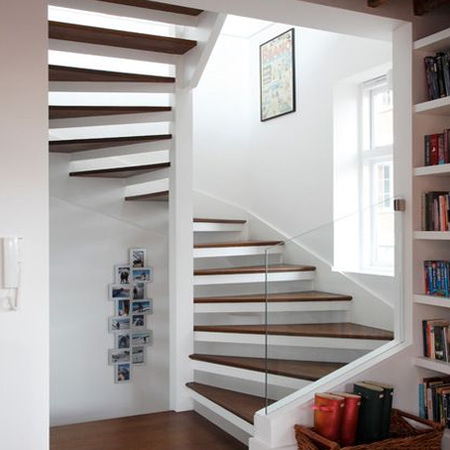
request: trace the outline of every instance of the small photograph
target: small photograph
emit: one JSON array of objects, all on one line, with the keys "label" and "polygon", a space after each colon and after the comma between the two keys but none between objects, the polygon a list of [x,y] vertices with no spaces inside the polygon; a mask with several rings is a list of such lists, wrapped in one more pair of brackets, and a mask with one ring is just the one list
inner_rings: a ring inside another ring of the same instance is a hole
[{"label": "small photograph", "polygon": [[131,366],[130,362],[125,364],[119,364],[115,365],[115,383],[121,384],[122,383],[127,383],[131,381]]},{"label": "small photograph", "polygon": [[133,268],[132,271],[132,282],[135,283],[147,283],[152,281],[152,268],[136,268],[138,269]]},{"label": "small photograph", "polygon": [[132,315],[132,323],[131,325],[134,330],[142,329],[142,330],[146,328],[146,316],[143,314],[135,314],[137,315]]},{"label": "small photograph", "polygon": [[110,349],[108,352],[109,359],[109,364],[112,365],[122,363],[130,363],[131,361],[131,354],[130,349]]},{"label": "small photograph", "polygon": [[146,287],[146,283],[140,283],[140,282],[134,284],[132,290],[132,296],[133,300],[143,300],[145,297]]},{"label": "small photograph", "polygon": [[116,348],[121,349],[131,348],[130,347],[131,341],[131,337],[129,333],[125,333],[121,334],[117,334],[116,337]]},{"label": "small photograph", "polygon": [[117,300],[116,303],[116,315],[122,317],[124,317],[129,316],[130,312],[130,300]]},{"label": "small photograph", "polygon": [[115,265],[115,283],[117,284],[126,285],[131,284],[130,275],[130,265],[128,264],[121,264],[119,265]]},{"label": "small photograph", "polygon": [[133,301],[132,304],[131,310],[132,314],[151,314],[153,311],[153,303],[152,299],[144,299],[146,300]]},{"label": "small photograph", "polygon": [[147,330],[149,331],[141,332],[133,332],[131,336],[131,342],[133,347],[137,346],[148,345],[151,343],[152,338],[152,334],[151,330]]},{"label": "small photograph", "polygon": [[129,317],[110,317],[109,320],[109,332],[113,332],[130,330],[131,326],[131,322]]},{"label": "small photograph", "polygon": [[130,262],[131,268],[141,268],[145,267],[146,261],[146,249],[131,249],[130,252]]},{"label": "small photograph", "polygon": [[132,364],[135,365],[144,365],[145,363],[145,347],[141,346],[137,346],[132,348]]},{"label": "small photograph", "polygon": [[115,299],[129,299],[131,298],[132,286],[128,285],[127,285],[114,284],[109,286],[109,298],[114,300]]}]

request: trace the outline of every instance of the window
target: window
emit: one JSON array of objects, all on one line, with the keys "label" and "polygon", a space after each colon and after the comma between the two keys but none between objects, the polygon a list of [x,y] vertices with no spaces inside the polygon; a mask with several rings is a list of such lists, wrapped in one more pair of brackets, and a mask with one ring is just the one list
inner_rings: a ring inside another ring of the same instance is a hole
[{"label": "window", "polygon": [[360,168],[360,209],[361,213],[360,222],[361,229],[360,264],[362,269],[388,271],[393,269],[394,261],[394,229],[393,194],[393,108],[392,90],[388,86],[387,76],[384,76],[362,83],[361,87],[360,150],[359,154]]}]

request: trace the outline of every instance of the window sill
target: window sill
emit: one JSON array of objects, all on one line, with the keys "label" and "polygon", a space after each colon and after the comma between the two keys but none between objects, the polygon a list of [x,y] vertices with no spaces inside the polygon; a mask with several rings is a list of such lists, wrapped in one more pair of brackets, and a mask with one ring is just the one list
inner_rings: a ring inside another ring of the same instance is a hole
[{"label": "window sill", "polygon": [[375,267],[369,268],[342,267],[338,266],[333,266],[332,269],[333,272],[342,272],[374,276],[395,277],[395,273],[394,269],[383,269]]}]

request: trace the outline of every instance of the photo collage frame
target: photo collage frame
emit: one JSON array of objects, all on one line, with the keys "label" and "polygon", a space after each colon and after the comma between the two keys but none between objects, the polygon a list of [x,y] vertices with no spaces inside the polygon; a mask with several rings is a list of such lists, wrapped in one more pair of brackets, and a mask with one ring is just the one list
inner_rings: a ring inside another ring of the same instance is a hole
[{"label": "photo collage frame", "polygon": [[149,285],[153,280],[153,269],[147,266],[147,253],[145,248],[135,248],[129,250],[129,262],[124,264],[118,264],[114,266],[114,283],[109,285],[109,300],[114,302],[114,315],[108,318],[108,331],[114,335],[114,348],[108,350],[108,363],[114,367],[114,379],[117,384],[132,382],[132,367],[137,366],[142,366],[146,364],[146,349],[153,341],[152,331],[147,328],[147,316],[153,313],[153,299],[148,296]]}]

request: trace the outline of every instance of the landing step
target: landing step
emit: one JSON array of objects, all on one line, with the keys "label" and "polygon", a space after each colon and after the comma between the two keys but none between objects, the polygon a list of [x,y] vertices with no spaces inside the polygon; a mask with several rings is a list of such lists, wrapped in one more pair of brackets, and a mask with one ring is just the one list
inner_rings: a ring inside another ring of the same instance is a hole
[{"label": "landing step", "polygon": [[51,120],[55,119],[78,118],[104,116],[110,116],[130,114],[140,114],[162,112],[168,112],[172,110],[172,108],[168,106],[135,107],[121,106],[49,106],[49,119]]},{"label": "landing step", "polygon": [[72,153],[84,151],[115,147],[124,146],[149,142],[173,139],[171,134],[166,134],[164,135],[134,136],[128,137],[97,138],[91,139],[59,140],[49,142],[49,151],[56,153]]},{"label": "landing step", "polygon": [[312,381],[316,381],[338,369],[346,365],[345,363],[285,360],[275,359],[254,358],[231,356],[222,356],[212,355],[194,354],[189,357],[195,361],[200,361],[215,364],[228,366],[260,372],[267,372],[271,374],[293,378]]},{"label": "landing step", "polygon": [[195,276],[204,276],[225,275],[248,274],[263,274],[267,271],[270,273],[293,272],[305,272],[314,271],[317,269],[313,266],[299,265],[275,264],[277,265],[271,265],[267,268],[264,266],[251,266],[235,267],[219,268],[201,269],[197,269],[193,272]]},{"label": "landing step", "polygon": [[79,68],[51,65],[49,67],[49,82],[116,82],[139,83],[174,83],[176,78],[172,77],[148,75],[134,74]]},{"label": "landing step", "polygon": [[163,192],[158,192],[147,194],[133,196],[129,196],[125,197],[126,202],[127,201],[149,201],[168,202],[169,200],[169,191],[161,191]]},{"label": "landing step", "polygon": [[195,223],[206,223],[227,224],[244,224],[248,221],[244,220],[236,219],[221,219],[201,218],[194,218],[193,221]]},{"label": "landing step", "polygon": [[146,0],[98,0],[103,2],[119,4],[136,7],[161,11],[192,16],[197,16],[201,14],[203,10],[192,8],[152,1]]},{"label": "landing step", "polygon": [[266,325],[218,325],[212,326],[198,325],[193,328],[195,332],[227,333],[242,334],[265,335],[278,336],[315,337],[343,339],[383,340],[392,340],[394,337],[392,332],[371,327],[350,323],[316,323],[312,324],[296,324]]},{"label": "landing step", "polygon": [[186,384],[188,388],[197,393],[247,422],[253,425],[254,421],[254,414],[259,410],[266,406],[266,402],[265,398],[215,387],[194,382],[191,382]]},{"label": "landing step", "polygon": [[[352,301],[352,296],[315,291],[307,291],[305,292],[293,292],[285,293],[269,294],[267,298],[268,302],[318,302],[341,301]],[[198,304],[213,303],[260,303],[266,301],[266,296],[263,294],[254,294],[250,295],[221,296],[209,297],[194,298],[194,303]]]},{"label": "landing step", "polygon": [[123,167],[103,169],[91,170],[72,172],[71,171],[69,175],[73,177],[89,177],[112,178],[125,178],[146,173],[165,168],[170,167],[170,163],[160,163],[158,164],[153,164]]},{"label": "landing step", "polygon": [[184,39],[138,33],[127,32],[118,30],[107,29],[67,23],[50,21],[49,24],[49,38],[59,40],[100,45],[145,51],[149,51],[177,55],[182,55],[186,53],[197,45],[196,41]]}]

